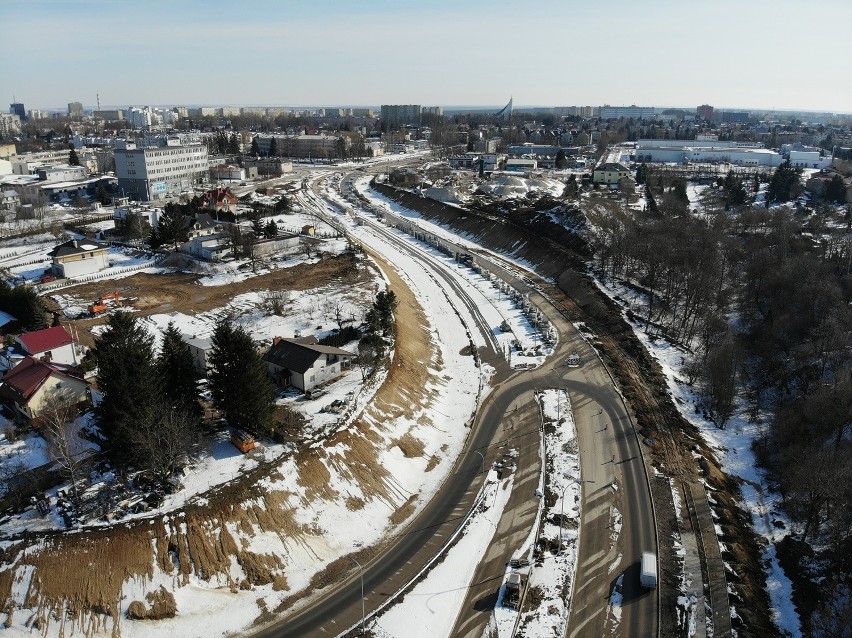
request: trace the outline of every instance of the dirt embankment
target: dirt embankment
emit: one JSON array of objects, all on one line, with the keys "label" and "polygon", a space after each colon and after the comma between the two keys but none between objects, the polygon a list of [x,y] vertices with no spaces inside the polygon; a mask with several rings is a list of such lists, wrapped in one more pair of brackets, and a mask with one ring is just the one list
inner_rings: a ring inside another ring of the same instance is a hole
[{"label": "dirt embankment", "polygon": [[[694,480],[703,476],[713,493],[723,533],[721,538],[728,550],[725,559],[734,566],[736,576],[728,575],[737,590],[737,596],[732,599],[750,636],[776,636],[776,630],[770,618],[765,578],[760,562],[761,551],[757,538],[751,530],[750,515],[737,505],[739,485],[722,472],[713,453],[706,445],[695,427],[683,418],[669,396],[662,371],[635,336],[616,304],[600,292],[584,272],[588,249],[576,234],[566,243],[563,233],[553,233],[553,222],[534,211],[516,211],[503,222],[492,212],[465,211],[381,185],[381,192],[430,219],[472,237],[488,248],[535,264],[537,272],[556,281],[556,286],[546,285],[547,291],[571,320],[584,322],[597,337],[597,345],[634,414],[642,437],[654,437],[657,444],[649,450],[654,465],[667,475],[682,480]],[[693,448],[703,456],[697,464],[692,455]],[[546,202],[543,206],[549,210],[553,202]],[[672,543],[669,536],[660,540]]]},{"label": "dirt embankment", "polygon": [[[5,612],[7,625],[25,625],[46,633],[120,636],[122,625],[131,621],[120,612],[126,582],[148,583],[156,570],[172,576],[174,591],[194,580],[235,592],[269,584],[276,591],[289,591],[287,548],[328,532],[296,521],[300,500],[285,490],[262,487],[281,479],[277,463],[265,464],[206,495],[206,504],[191,504],[171,514],[102,530],[86,531],[72,535],[54,534],[41,539],[29,537],[0,550],[0,592],[0,612]],[[377,390],[373,404],[350,426],[321,445],[298,451],[296,482],[317,509],[322,501],[342,498],[329,486],[332,471],[352,485],[346,505],[356,512],[368,501],[377,499],[386,502],[392,524],[401,525],[415,511],[411,497],[378,462],[379,454],[395,445],[413,455],[423,444],[409,432],[393,438],[384,426],[399,415],[413,416],[431,399],[427,388],[439,384],[440,358],[423,311],[412,292],[387,264],[383,268],[398,299],[395,357],[386,382]],[[150,303],[143,313],[166,312],[165,304],[174,304],[173,311],[198,312],[220,307],[242,292],[266,288],[298,290],[320,286],[339,278],[364,276],[351,271],[351,258],[345,255],[221,287],[200,287],[193,275],[139,275],[116,282],[123,296],[140,297],[140,302],[158,295],[159,303]],[[309,588],[284,599],[275,611],[279,613],[312,591],[337,583],[353,564],[343,556],[312,577]],[[170,592],[163,590],[162,595],[132,601],[128,614],[136,618],[166,617],[175,613]],[[247,550],[250,538],[263,533],[279,536],[282,550],[261,554]],[[76,296],[98,295],[103,283],[71,289]],[[356,556],[362,563],[379,552],[381,545],[362,549]],[[268,609],[259,609],[259,620],[270,620]],[[13,590],[23,590],[23,600],[13,600]]]}]

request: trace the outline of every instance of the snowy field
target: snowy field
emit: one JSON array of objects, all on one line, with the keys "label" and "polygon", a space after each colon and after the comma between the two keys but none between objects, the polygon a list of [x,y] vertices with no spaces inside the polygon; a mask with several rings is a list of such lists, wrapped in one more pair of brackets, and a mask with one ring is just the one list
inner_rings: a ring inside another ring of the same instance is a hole
[{"label": "snowy field", "polygon": [[[436,353],[431,361],[421,361],[430,378],[423,392],[429,400],[409,408],[404,414],[367,404],[364,392],[358,399],[358,411],[350,417],[374,424],[376,466],[387,472],[385,497],[367,493],[349,469],[354,443],[344,437],[332,445],[318,445],[313,449],[328,473],[323,490],[307,489],[297,459],[270,443],[255,453],[243,456],[221,435],[208,442],[205,453],[183,480],[185,489],[165,502],[157,515],[171,533],[186,533],[186,523],[181,513],[162,513],[190,502],[204,504],[206,489],[229,483],[260,462],[272,462],[267,478],[259,485],[267,495],[259,506],[271,508],[273,495],[278,507],[286,507],[299,532],[294,538],[228,523],[224,527],[238,545],[258,554],[279,556],[289,589],[283,592],[271,584],[254,586],[250,591],[231,590],[222,574],[207,580],[191,574],[186,585],[176,586],[175,575],[155,567],[152,578],[130,578],[123,583],[119,623],[122,636],[145,638],[156,635],[221,636],[246,629],[264,609],[274,609],[284,598],[308,586],[313,575],[339,558],[379,541],[395,527],[388,519],[390,513],[408,501],[416,508],[432,497],[446,477],[467,436],[467,423],[474,413],[491,374],[487,368],[477,368],[472,357],[461,354],[471,343],[467,327],[476,324],[471,312],[455,295],[447,293],[439,282],[416,261],[363,231],[360,240],[377,244],[419,298]],[[260,340],[282,333],[291,334],[320,320],[324,291],[289,297],[295,314],[307,311],[307,320],[270,318],[257,309],[263,295],[258,291],[233,299],[239,320]],[[124,620],[128,605],[161,585],[175,592],[179,616],[155,623]],[[196,316],[156,315],[145,319],[145,324],[158,333],[170,319],[197,336],[208,334],[214,311]],[[360,372],[354,368],[324,400],[310,403],[310,410],[317,410],[337,396],[351,397],[358,393],[351,381],[360,379]],[[18,612],[6,633],[11,636],[30,635],[24,623],[34,610],[26,607]],[[393,441],[412,436],[423,444],[422,454],[407,457]],[[43,635],[54,636],[71,631],[53,622],[42,629]],[[230,569],[232,580],[244,578],[236,562]],[[32,571],[23,566],[17,575],[27,583]],[[352,300],[352,313],[364,309]],[[346,428],[346,423],[334,423],[330,428]],[[68,307],[83,300],[67,299]],[[312,427],[323,427],[319,416]],[[485,345],[485,337],[479,336],[476,343]],[[354,516],[352,502],[360,503]],[[374,298],[369,296],[362,294],[362,302]],[[298,404],[306,402],[284,396]],[[310,319],[310,306],[317,308]],[[228,283],[219,279],[209,283]]]}]

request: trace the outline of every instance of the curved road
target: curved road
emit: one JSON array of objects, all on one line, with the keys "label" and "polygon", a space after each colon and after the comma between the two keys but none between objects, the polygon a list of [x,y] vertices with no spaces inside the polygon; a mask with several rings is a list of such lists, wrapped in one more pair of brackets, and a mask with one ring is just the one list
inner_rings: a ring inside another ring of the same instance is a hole
[{"label": "curved road", "polygon": [[[421,567],[441,548],[473,504],[481,482],[479,450],[489,463],[497,457],[501,442],[528,436],[538,442],[538,411],[528,409],[521,418],[510,413],[519,400],[528,399],[536,388],[560,387],[569,391],[578,432],[583,489],[579,555],[567,634],[571,636],[657,636],[657,596],[640,588],[638,582],[641,551],[656,551],[656,535],[645,467],[626,407],[597,355],[559,310],[513,270],[498,266],[493,255],[476,260],[523,292],[529,292],[531,301],[544,312],[561,337],[555,354],[537,370],[512,374],[499,354],[483,355],[497,369],[495,389],[484,401],[473,424],[468,443],[438,494],[425,506],[402,534],[390,540],[375,560],[364,565],[363,583],[367,613],[377,608],[418,573]],[[361,617],[361,584],[357,568],[341,586],[257,635],[264,638],[337,635],[358,624]],[[499,556],[490,555],[478,568],[453,634],[479,638],[490,615],[476,608],[483,595],[499,588],[506,562],[516,548],[506,544]],[[623,574],[621,621],[616,624],[607,604],[617,578]],[[538,464],[537,454],[520,454],[516,473],[536,473]],[[622,514],[624,524],[616,541],[611,541],[613,506]],[[563,364],[568,353],[579,353],[584,365],[571,369]],[[463,301],[467,297],[452,277],[438,273]],[[498,426],[512,418],[518,420],[510,436]],[[514,505],[528,510],[529,499],[520,496]],[[387,234],[413,251],[409,243],[383,228]],[[516,515],[512,502],[503,517]],[[479,329],[489,329],[481,320]]]}]

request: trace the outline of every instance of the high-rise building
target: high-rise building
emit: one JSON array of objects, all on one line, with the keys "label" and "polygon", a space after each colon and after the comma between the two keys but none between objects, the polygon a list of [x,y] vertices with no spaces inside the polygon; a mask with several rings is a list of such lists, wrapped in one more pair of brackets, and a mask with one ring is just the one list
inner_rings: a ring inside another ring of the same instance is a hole
[{"label": "high-rise building", "polygon": [[387,129],[392,129],[407,125],[415,125],[420,124],[422,109],[420,105],[381,105],[381,121],[385,124]]},{"label": "high-rise building", "polygon": [[10,106],[9,113],[13,115],[17,115],[21,121],[27,120],[25,107],[23,103],[19,103],[11,103]]},{"label": "high-rise building", "polygon": [[67,106],[67,112],[69,117],[74,118],[82,118],[83,114],[83,106],[81,102],[70,102]]},{"label": "high-rise building", "polygon": [[714,112],[714,107],[706,104],[697,107],[697,116],[701,119],[708,121],[712,120]]},{"label": "high-rise building", "polygon": [[114,153],[116,176],[118,180],[118,188],[126,195],[136,200],[149,201],[163,200],[183,194],[190,194],[195,186],[204,182],[209,169],[207,146],[201,143],[181,144],[179,139],[167,138],[162,146],[137,147],[132,143],[127,143],[126,148],[117,148]]},{"label": "high-rise building", "polygon": [[12,114],[0,113],[0,138],[10,137],[21,132],[21,119],[18,115]]}]

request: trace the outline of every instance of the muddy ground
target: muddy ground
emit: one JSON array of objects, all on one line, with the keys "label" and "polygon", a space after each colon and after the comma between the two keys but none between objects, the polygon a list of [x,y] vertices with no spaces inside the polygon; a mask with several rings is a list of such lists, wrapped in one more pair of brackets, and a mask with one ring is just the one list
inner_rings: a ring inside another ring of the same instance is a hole
[{"label": "muddy ground", "polygon": [[[236,296],[248,292],[262,290],[282,290],[301,291],[320,287],[345,280],[355,275],[355,254],[347,253],[339,256],[325,256],[316,263],[303,264],[258,275],[244,281],[218,286],[205,286],[198,283],[203,275],[190,273],[148,274],[142,273],[116,280],[105,280],[62,289],[61,294],[92,301],[107,293],[117,290],[122,298],[134,298],[130,305],[143,316],[161,313],[178,312],[191,315],[223,307]],[[79,339],[82,344],[91,347],[93,340],[89,331],[92,326],[106,323],[107,317],[103,315],[95,318],[61,321],[76,326],[79,332]],[[44,301],[50,311],[60,311],[58,304],[49,297]]]}]

